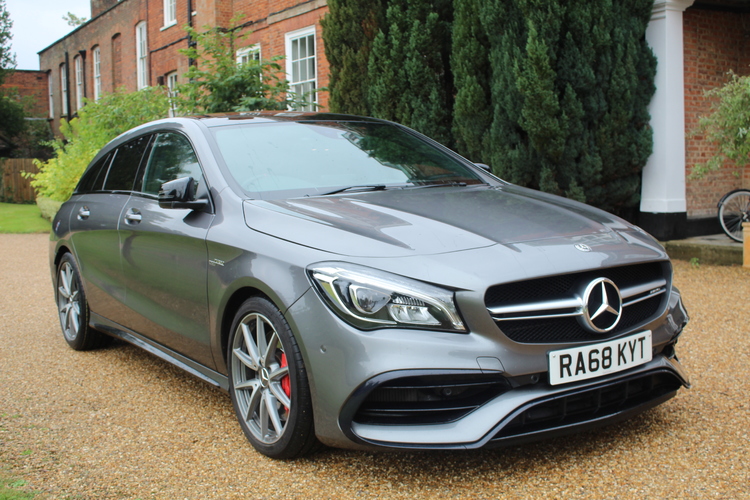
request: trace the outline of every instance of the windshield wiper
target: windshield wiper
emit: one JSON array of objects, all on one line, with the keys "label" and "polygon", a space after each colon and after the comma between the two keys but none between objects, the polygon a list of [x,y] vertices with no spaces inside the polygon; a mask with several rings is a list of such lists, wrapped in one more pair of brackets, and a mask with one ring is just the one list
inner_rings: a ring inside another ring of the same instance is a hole
[{"label": "windshield wiper", "polygon": [[422,184],[418,184],[410,186],[407,186],[403,189],[419,189],[423,188],[446,187],[464,187],[468,185],[466,182],[460,181],[453,182],[438,182]]},{"label": "windshield wiper", "polygon": [[318,194],[320,196],[324,196],[336,194],[345,192],[354,191],[377,191],[386,189],[386,185],[382,184],[377,184],[375,185],[360,185],[350,186],[334,190],[329,192]]}]

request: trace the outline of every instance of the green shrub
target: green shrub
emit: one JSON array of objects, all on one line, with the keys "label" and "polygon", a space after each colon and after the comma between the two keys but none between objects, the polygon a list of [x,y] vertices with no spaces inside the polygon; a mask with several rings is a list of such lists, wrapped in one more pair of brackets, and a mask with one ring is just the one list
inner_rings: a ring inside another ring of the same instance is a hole
[{"label": "green shrub", "polygon": [[64,119],[61,124],[61,132],[65,139],[55,139],[51,144],[56,155],[48,161],[34,161],[41,171],[36,174],[27,174],[32,180],[31,184],[36,189],[39,196],[62,202],[69,198],[86,167],[101,148],[118,135],[138,125],[167,116],[169,109],[169,97],[164,87],[151,87],[129,94],[123,89],[105,95],[98,101],[86,101],[86,105],[78,112],[78,117],[68,122]]},{"label": "green shrub", "polygon": [[726,162],[731,162],[739,168],[744,167],[750,160],[750,76],[739,76],[730,71],[730,80],[723,86],[706,92],[706,97],[715,99],[709,115],[700,118],[698,129],[693,134],[705,134],[705,141],[717,145],[717,151],[705,164],[696,164],[691,174],[692,178],[699,178],[711,171],[719,169]]},{"label": "green shrub", "polygon": [[291,92],[288,81],[278,76],[284,72],[279,62],[283,57],[278,56],[269,60],[257,61],[251,60],[244,64],[236,64],[236,46],[250,33],[238,34],[240,17],[231,18],[229,28],[204,26],[205,31],[200,32],[190,27],[185,28],[188,34],[195,44],[179,52],[197,62],[183,75],[189,82],[177,86],[177,94],[174,103],[179,113],[185,115],[200,113],[218,113],[236,111],[269,110],[284,110],[290,107],[297,108],[311,104],[305,101],[305,96],[298,96]]},{"label": "green shrub", "polygon": [[42,217],[47,220],[51,222],[54,217],[59,210],[63,202],[61,201],[56,201],[49,198],[43,197],[36,197],[36,203],[40,211]]}]

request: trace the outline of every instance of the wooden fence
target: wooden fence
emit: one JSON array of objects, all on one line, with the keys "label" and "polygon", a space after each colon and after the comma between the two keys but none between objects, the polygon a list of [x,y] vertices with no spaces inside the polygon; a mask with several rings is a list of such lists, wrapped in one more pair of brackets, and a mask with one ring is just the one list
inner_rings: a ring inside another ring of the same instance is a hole
[{"label": "wooden fence", "polygon": [[33,159],[5,158],[0,158],[0,171],[2,174],[0,181],[0,201],[8,203],[34,203],[36,196],[35,190],[30,185],[30,179],[27,179],[22,176],[22,172],[38,173],[38,169],[33,163]]}]

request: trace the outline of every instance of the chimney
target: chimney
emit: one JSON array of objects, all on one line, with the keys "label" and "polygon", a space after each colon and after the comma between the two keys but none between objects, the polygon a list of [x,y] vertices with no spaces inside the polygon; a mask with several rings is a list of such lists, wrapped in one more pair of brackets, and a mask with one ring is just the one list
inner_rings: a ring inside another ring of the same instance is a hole
[{"label": "chimney", "polygon": [[91,0],[91,17],[92,19],[96,17],[105,11],[117,4],[119,0]]}]

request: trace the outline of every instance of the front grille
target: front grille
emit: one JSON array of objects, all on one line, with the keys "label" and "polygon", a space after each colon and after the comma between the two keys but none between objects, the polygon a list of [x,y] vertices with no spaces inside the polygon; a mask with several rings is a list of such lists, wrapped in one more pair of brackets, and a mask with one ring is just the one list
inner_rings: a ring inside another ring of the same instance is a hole
[{"label": "front grille", "polygon": [[667,396],[677,391],[682,385],[678,378],[667,372],[656,372],[585,390],[536,402],[526,408],[506,425],[490,441],[496,443],[504,440],[534,433],[553,430],[600,419],[615,415]]},{"label": "front grille", "polygon": [[[645,324],[662,313],[667,303],[668,280],[671,274],[669,263],[664,262],[647,263],[536,279],[493,286],[485,293],[485,304],[495,319],[500,330],[511,340],[521,343],[556,343],[598,341],[613,337]],[[594,333],[583,327],[576,314],[580,314],[582,290],[595,278],[606,278],[614,282],[621,291],[641,290],[631,297],[623,297],[623,312],[615,328],[605,334]],[[652,295],[649,287],[657,288],[660,292]],[[493,314],[492,309],[502,312]],[[540,310],[534,309],[539,304]]]},{"label": "front grille", "polygon": [[460,419],[486,402],[509,389],[508,381],[500,375],[457,375],[434,375],[406,377],[386,382],[370,392],[358,409],[353,419],[356,423],[379,425],[411,425],[445,423]]}]

